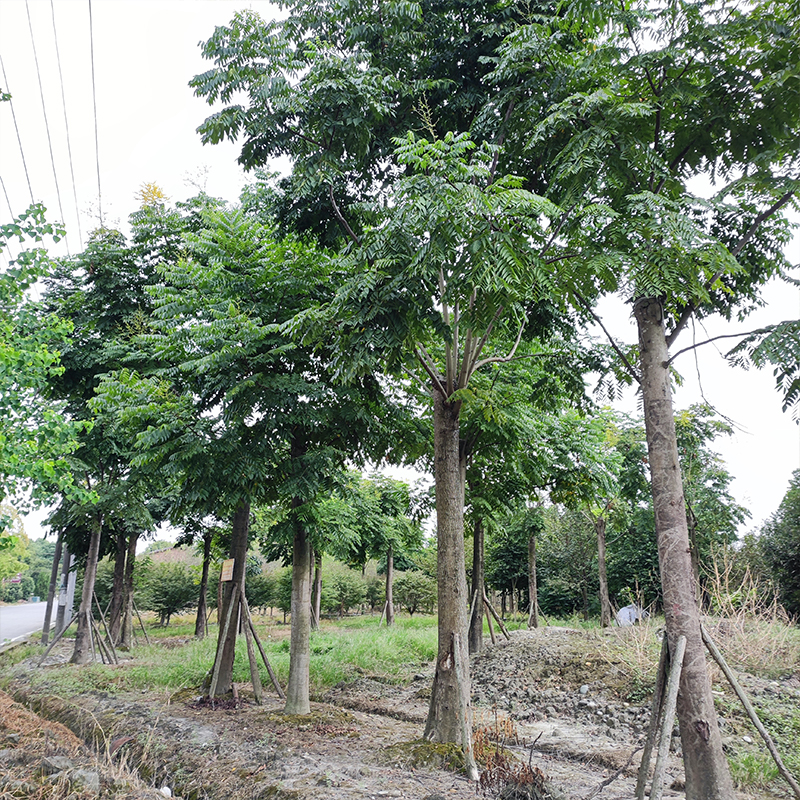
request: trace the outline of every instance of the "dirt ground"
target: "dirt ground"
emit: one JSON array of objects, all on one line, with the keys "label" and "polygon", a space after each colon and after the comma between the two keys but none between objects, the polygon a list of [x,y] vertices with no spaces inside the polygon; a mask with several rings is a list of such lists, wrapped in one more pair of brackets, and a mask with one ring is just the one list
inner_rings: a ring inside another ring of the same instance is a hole
[{"label": "dirt ground", "polygon": [[[17,703],[0,693],[0,800],[21,797],[54,800],[96,797],[137,800],[168,796],[190,800],[280,798],[335,800],[394,798],[433,800],[499,796],[500,786],[477,786],[447,765],[453,755],[445,749],[420,746],[433,667],[400,686],[367,675],[333,689],[313,705],[310,717],[286,717],[278,697],[267,695],[262,706],[256,706],[246,686],[239,686],[239,701],[209,705],[190,692],[160,696],[93,693],[67,699],[35,693],[28,689],[25,664],[17,668],[11,690]],[[621,698],[620,685],[625,669],[597,653],[596,639],[560,627],[513,633],[511,641],[490,646],[472,662],[472,681],[478,748],[488,739],[500,744],[501,755],[529,765],[531,774],[548,778],[544,793],[524,797],[619,800],[633,796],[641,743],[649,717],[649,697],[633,702]],[[67,756],[78,766],[96,770],[100,778],[97,790],[72,785],[64,772],[57,792],[42,774],[42,758],[56,754]],[[679,742],[676,737],[668,765],[665,797],[684,797]],[[791,674],[781,689],[800,702],[800,682]],[[54,668],[71,653],[69,642],[52,656]],[[739,735],[723,723],[723,734],[730,740]],[[36,714],[62,724],[44,723]]]}]

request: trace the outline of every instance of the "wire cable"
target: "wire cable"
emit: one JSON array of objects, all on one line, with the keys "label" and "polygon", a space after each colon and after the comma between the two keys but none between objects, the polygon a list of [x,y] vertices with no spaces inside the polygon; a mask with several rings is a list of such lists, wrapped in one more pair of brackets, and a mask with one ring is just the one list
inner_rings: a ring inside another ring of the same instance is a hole
[{"label": "wire cable", "polygon": [[[11,111],[20,151],[24,170],[30,195],[31,205],[35,203],[30,178],[25,157],[18,125],[14,108],[13,99],[8,101]],[[2,58],[2,54],[0,52],[0,69],[3,75],[3,90],[11,94]]]},{"label": "wire cable", "polygon": [[59,76],[64,117],[64,122],[66,131],[68,155],[77,223],[77,227],[80,249],[83,250],[83,242],[78,201],[71,146],[71,140],[67,112],[62,68],[58,43],[54,6],[54,1],[50,0],[51,13],[55,46],[55,50]]},{"label": "wire cable", "polygon": [[[65,220],[63,209],[52,144],[52,141],[44,97],[43,86],[34,35],[29,5],[29,0],[25,0],[25,4],[29,27],[38,82],[40,90],[40,95],[45,125],[52,168],[56,191],[57,199],[61,221]],[[69,253],[69,247],[67,246],[68,255]]]},{"label": "wire cable", "polygon": [[103,224],[102,198],[100,172],[99,149],[98,122],[97,112],[96,89],[94,49],[93,23],[92,8],[92,0],[88,0],[89,16],[90,48],[92,87],[94,115],[95,144],[98,192],[98,203],[100,222],[101,228]]},{"label": "wire cable", "polygon": [[13,220],[15,218],[9,197],[1,174],[0,176],[0,187],[1,187],[7,203],[11,219]]}]

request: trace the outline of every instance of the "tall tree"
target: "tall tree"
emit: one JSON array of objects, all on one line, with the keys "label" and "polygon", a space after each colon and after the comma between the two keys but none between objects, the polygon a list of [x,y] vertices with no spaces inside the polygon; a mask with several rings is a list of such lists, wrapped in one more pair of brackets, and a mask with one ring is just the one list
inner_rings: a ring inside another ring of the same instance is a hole
[{"label": "tall tree", "polygon": [[[329,298],[336,281],[329,258],[291,238],[277,241],[273,226],[239,210],[210,210],[203,215],[203,229],[187,240],[186,259],[163,267],[164,285],[155,291],[156,321],[139,342],[154,353],[157,363],[148,377],[123,369],[104,384],[102,398],[139,429],[140,460],[152,460],[177,481],[176,512],[229,513],[235,523],[230,552],[236,560],[232,584],[242,590],[251,504],[278,504],[282,510],[278,523],[292,541],[294,580],[288,713],[309,713],[309,577],[316,498],[332,489],[347,460],[362,459],[371,447],[382,450],[372,433],[393,417],[374,378],[356,381],[346,386],[333,384],[325,349],[295,345],[282,331],[282,325],[300,310]],[[230,625],[228,641],[217,644],[223,648],[218,693],[229,691],[236,625]]]},{"label": "tall tree", "polygon": [[[679,635],[688,638],[678,706],[689,800],[730,797],[732,786],[721,743],[706,669],[692,569],[670,385],[671,347],[693,317],[719,313],[728,318],[757,302],[759,287],[785,263],[778,253],[787,233],[781,215],[796,191],[800,134],[800,86],[793,71],[798,58],[797,0],[762,3],[741,10],[702,1],[675,0],[656,7],[641,2],[617,9],[575,6],[579,13],[567,20],[592,39],[592,47],[564,60],[570,92],[537,127],[532,141],[566,142],[558,161],[557,199],[592,196],[610,206],[605,233],[584,244],[598,280],[620,288],[631,303],[639,334],[639,366],[635,372],[642,389],[668,638],[673,649]],[[552,28],[534,25],[521,29],[507,47],[504,69],[515,70],[524,49],[552,40]],[[710,200],[696,196],[688,180],[701,176],[724,182]],[[591,23],[600,19],[608,26],[592,35]]]}]

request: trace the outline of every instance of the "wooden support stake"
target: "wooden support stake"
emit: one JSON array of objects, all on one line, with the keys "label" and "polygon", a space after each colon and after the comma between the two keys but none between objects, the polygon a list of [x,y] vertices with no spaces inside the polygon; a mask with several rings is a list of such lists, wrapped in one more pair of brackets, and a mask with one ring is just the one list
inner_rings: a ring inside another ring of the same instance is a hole
[{"label": "wooden support stake", "polygon": [[138,619],[145,638],[145,640],[148,646],[151,644],[143,622],[141,616],[135,603],[133,600],[131,600],[134,610]]},{"label": "wooden support stake", "polygon": [[772,739],[758,717],[756,712],[721,653],[713,642],[705,629],[701,625],[701,634],[706,647],[725,675],[744,707],[749,717],[764,741],[770,754],[775,762],[778,769],[791,788],[796,797],[800,799],[800,786],[785,766]]},{"label": "wooden support stake", "polygon": [[671,653],[669,678],[664,706],[664,714],[661,726],[659,744],[650,793],[650,800],[662,800],[664,775],[674,719],[683,660],[686,646],[686,636],[679,636],[675,648],[675,652]]},{"label": "wooden support stake", "polygon": [[118,657],[110,633],[105,616],[100,606],[95,593],[93,592],[94,601],[101,618],[102,623],[113,658],[113,664],[119,664]]},{"label": "wooden support stake", "polygon": [[496,611],[494,610],[485,593],[484,592],[483,598],[484,602],[494,618],[498,624],[506,639],[510,640],[510,635],[507,629],[502,620],[498,615]]},{"label": "wooden support stake", "polygon": [[493,627],[492,620],[491,616],[489,611],[488,604],[484,604],[484,610],[488,625],[491,640],[492,644],[496,644],[496,638]]},{"label": "wooden support stake", "polygon": [[471,630],[473,623],[475,614],[478,608],[479,592],[478,588],[473,593],[473,597],[472,602],[469,613],[469,617],[468,630]]},{"label": "wooden support stake", "polygon": [[223,645],[227,637],[229,628],[231,623],[233,609],[238,606],[239,589],[238,585],[234,585],[232,589],[222,634],[218,646],[212,673],[212,678],[209,690],[209,696],[213,701],[218,683],[221,666],[222,654],[224,647]]},{"label": "wooden support stake", "polygon": [[252,622],[248,606],[244,597],[244,593],[242,593],[242,601],[244,620],[244,628],[246,640],[246,646],[248,657],[251,679],[253,687],[255,700],[257,705],[262,705],[262,688],[258,666],[253,645]]},{"label": "wooden support stake", "polygon": [[266,667],[271,680],[276,691],[280,698],[285,700],[285,695],[278,681],[266,655],[255,628],[252,622],[252,618],[249,614],[249,608],[245,597],[244,601],[248,611],[250,629],[253,635],[256,644]]},{"label": "wooden support stake", "polygon": [[388,601],[385,601],[384,605],[382,609],[381,616],[379,620],[379,628],[383,622],[384,616],[386,614],[388,607]]},{"label": "wooden support stake", "polygon": [[668,641],[665,633],[663,638],[650,717],[644,748],[638,773],[635,800],[644,800],[646,786],[649,776],[649,769],[653,745],[654,745],[663,703],[664,693],[669,655]]},{"label": "wooden support stake", "polygon": [[74,615],[68,624],[64,629],[56,634],[52,642],[51,642],[38,662],[37,667],[41,667],[46,658],[55,646],[64,636],[68,630],[77,619],[77,615]]}]

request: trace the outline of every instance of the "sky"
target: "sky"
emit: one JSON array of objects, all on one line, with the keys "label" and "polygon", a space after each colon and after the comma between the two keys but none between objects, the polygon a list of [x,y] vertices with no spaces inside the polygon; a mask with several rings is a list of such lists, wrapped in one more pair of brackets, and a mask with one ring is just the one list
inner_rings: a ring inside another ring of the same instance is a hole
[{"label": "sky", "polygon": [[[204,101],[194,97],[187,81],[212,66],[202,58],[198,44],[212,34],[215,26],[227,24],[236,10],[250,7],[269,18],[275,14],[273,5],[257,0],[4,0],[0,4],[0,87],[12,94],[12,103],[0,103],[0,221],[5,222],[25,209],[32,199],[46,204],[49,219],[65,221],[67,239],[51,251],[57,255],[82,251],[88,233],[100,223],[124,229],[125,218],[138,206],[136,194],[145,182],[156,183],[171,200],[184,200],[199,189],[234,202],[247,178],[235,162],[239,151],[235,142],[203,147],[195,130],[211,111]],[[756,527],[778,507],[794,470],[800,468],[800,428],[782,408],[771,372],[729,368],[723,358],[728,340],[682,355],[674,364],[685,380],[674,396],[676,409],[705,400],[735,426],[735,436],[714,443],[734,476],[733,495],[753,514],[742,532]],[[785,319],[800,317],[800,289],[776,283],[765,290],[766,305],[742,324],[729,324],[716,320],[684,333],[674,350],[716,335],[748,330]],[[636,330],[626,307],[611,301],[600,307],[606,326],[623,342],[636,342]],[[41,535],[37,514],[28,518],[26,529],[29,536]],[[793,263],[800,263],[800,237],[796,237],[788,252]],[[637,412],[637,397],[631,393],[621,403],[625,411]]]}]

